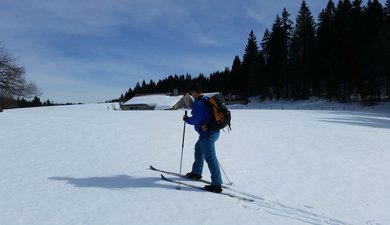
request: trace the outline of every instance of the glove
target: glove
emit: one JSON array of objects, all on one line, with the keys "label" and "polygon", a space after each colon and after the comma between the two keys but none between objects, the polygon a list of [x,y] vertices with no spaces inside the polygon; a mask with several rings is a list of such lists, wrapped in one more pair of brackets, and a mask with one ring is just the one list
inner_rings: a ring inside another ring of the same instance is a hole
[{"label": "glove", "polygon": [[186,110],[185,113],[183,117],[183,121],[186,121],[187,117],[188,119],[187,112]]}]

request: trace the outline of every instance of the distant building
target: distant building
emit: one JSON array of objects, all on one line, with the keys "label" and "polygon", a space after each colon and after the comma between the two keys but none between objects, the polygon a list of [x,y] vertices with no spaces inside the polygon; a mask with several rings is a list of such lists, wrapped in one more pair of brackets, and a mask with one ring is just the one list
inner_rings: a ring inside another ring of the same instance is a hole
[{"label": "distant building", "polygon": [[0,107],[0,112],[3,112],[3,110],[1,106]]},{"label": "distant building", "polygon": [[190,95],[188,93],[184,95],[178,95],[174,96],[166,94],[161,94],[141,95],[137,95],[131,99],[124,103],[119,106],[123,110],[175,110],[181,108],[191,108],[192,102]]},{"label": "distant building", "polygon": [[242,91],[236,90],[229,90],[224,93],[224,96],[226,101],[226,105],[241,104],[247,104],[249,102],[248,99],[245,98],[241,92]]},{"label": "distant building", "polygon": [[[124,103],[120,104],[121,110],[176,110],[181,108],[188,109],[192,109],[193,100],[189,93],[179,93],[175,89],[172,94],[148,94],[136,95],[131,99]],[[217,95],[221,95],[218,97],[224,101],[225,103],[225,99],[222,93],[216,92],[212,93],[204,93],[204,95],[209,97]],[[246,103],[245,101],[242,102]]]}]

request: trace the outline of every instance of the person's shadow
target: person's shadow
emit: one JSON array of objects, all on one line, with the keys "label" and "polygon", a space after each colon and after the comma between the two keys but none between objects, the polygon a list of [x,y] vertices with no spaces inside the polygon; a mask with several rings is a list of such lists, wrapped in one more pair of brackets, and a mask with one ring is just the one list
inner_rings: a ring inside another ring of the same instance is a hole
[{"label": "person's shadow", "polygon": [[[116,176],[98,177],[87,177],[83,178],[65,177],[49,177],[48,180],[64,181],[69,184],[76,186],[74,187],[89,188],[95,188],[116,189],[139,188],[158,188],[175,189],[176,185],[169,183],[164,184],[161,178],[153,177],[133,177],[126,175],[114,175]],[[192,190],[187,187],[183,187],[182,190]]]}]

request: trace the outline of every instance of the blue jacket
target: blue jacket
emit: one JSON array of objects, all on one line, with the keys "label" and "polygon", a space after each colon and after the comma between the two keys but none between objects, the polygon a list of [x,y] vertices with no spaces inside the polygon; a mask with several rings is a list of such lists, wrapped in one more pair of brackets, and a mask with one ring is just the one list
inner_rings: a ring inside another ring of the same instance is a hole
[{"label": "blue jacket", "polygon": [[[210,108],[203,102],[197,99],[196,99],[193,104],[192,111],[191,110],[192,117],[186,117],[188,118],[184,121],[189,124],[194,125],[194,127],[197,132],[202,132],[201,127],[206,124],[210,122],[211,116]],[[202,98],[206,100],[209,100],[209,98],[205,96],[201,96],[198,98]]]}]

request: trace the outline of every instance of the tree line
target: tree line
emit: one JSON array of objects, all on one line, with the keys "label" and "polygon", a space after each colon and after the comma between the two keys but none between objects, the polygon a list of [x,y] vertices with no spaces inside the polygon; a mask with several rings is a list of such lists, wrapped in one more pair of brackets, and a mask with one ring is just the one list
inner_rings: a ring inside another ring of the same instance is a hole
[{"label": "tree line", "polygon": [[41,92],[37,85],[32,81],[27,80],[24,67],[17,64],[16,62],[5,49],[0,47],[0,113],[2,109],[17,108],[34,107],[47,106],[72,105],[76,103],[53,103],[53,101],[47,100],[42,102],[38,96],[41,95]]},{"label": "tree line", "polygon": [[250,31],[243,57],[235,56],[231,68],[211,73],[207,78],[203,73],[193,78],[190,74],[180,75],[171,75],[156,82],[152,80],[139,82],[116,101],[125,101],[137,94],[169,92],[176,88],[181,92],[189,91],[192,82],[197,81],[203,84],[205,91],[218,91],[239,90],[246,96],[252,96],[257,95],[263,98],[282,99],[306,99],[312,96],[341,101],[348,101],[356,99],[368,103],[390,98],[390,0],[383,5],[377,0],[369,0],[365,6],[361,0],[340,0],[336,3],[329,0],[326,7],[319,14],[316,23],[307,3],[303,0],[294,23],[290,18],[290,14],[285,7],[282,12],[277,15],[271,29],[266,29],[259,44],[254,30]]},{"label": "tree line", "polygon": [[[17,101],[14,100],[17,98],[31,98],[35,96],[40,95],[40,91],[37,85],[33,81],[28,81],[25,75],[25,71],[23,67],[16,64],[15,59],[11,57],[8,53],[4,48],[0,48],[0,108],[12,108],[20,106]],[[33,100],[31,104],[34,104]]]},{"label": "tree line", "polygon": [[16,62],[5,49],[0,47],[0,109],[32,107],[47,106],[70,105],[77,104],[75,103],[54,103],[49,100],[42,102],[38,96],[41,95],[41,92],[37,85],[32,81],[27,80],[24,67],[17,64]]}]

